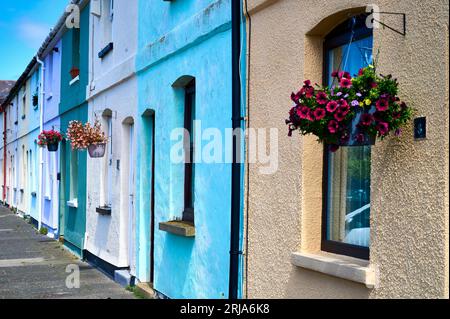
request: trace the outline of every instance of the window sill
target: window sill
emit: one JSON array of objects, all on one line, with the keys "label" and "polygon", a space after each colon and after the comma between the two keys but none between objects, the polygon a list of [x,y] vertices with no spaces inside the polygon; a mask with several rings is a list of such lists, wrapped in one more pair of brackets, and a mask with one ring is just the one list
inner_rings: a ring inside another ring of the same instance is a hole
[{"label": "window sill", "polygon": [[68,202],[66,203],[68,207],[77,208],[78,208],[78,200],[76,199],[74,199],[70,201],[66,201]]},{"label": "window sill", "polygon": [[110,216],[111,214],[111,207],[97,207],[96,210],[97,213],[101,215],[103,215]]},{"label": "window sill", "polygon": [[370,289],[374,288],[375,284],[375,270],[369,266],[369,262],[365,260],[345,256],[322,252],[314,253],[295,252],[291,256],[291,260],[293,265],[303,268],[323,273],[332,276],[364,284]]},{"label": "window sill", "polygon": [[188,237],[195,237],[195,228],[194,224],[189,222],[183,221],[171,221],[167,222],[163,222],[159,223],[159,230],[165,231],[179,236]]},{"label": "window sill", "polygon": [[79,75],[73,79],[69,82],[69,85],[72,86],[74,84],[79,81]]}]

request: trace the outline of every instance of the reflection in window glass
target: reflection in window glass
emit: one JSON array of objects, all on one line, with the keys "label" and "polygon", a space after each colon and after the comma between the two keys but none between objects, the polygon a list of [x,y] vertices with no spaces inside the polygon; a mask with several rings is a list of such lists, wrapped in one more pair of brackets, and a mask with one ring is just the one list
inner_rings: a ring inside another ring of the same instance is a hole
[{"label": "reflection in window glass", "polygon": [[[333,241],[360,246],[368,247],[370,242],[370,170],[371,146],[353,146],[351,147],[342,147],[335,153],[328,151],[327,207],[327,239]],[[338,47],[328,51],[328,63],[327,70],[330,75],[333,70],[344,70],[356,75],[361,67],[364,67],[372,63],[372,37],[368,37],[349,44]],[[328,76],[328,85],[335,86],[333,79]]]}]

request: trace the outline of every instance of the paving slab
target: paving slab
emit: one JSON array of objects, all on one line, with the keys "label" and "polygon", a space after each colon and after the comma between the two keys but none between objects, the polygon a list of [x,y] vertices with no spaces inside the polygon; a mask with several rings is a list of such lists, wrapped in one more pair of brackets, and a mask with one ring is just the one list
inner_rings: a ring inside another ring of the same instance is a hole
[{"label": "paving slab", "polygon": [[[112,280],[96,268],[80,260],[66,249],[58,242],[38,233],[26,220],[12,213],[10,209],[0,204],[0,299],[135,299],[134,295]],[[74,272],[66,272],[72,269],[79,271],[79,288],[69,286],[73,283]]]}]

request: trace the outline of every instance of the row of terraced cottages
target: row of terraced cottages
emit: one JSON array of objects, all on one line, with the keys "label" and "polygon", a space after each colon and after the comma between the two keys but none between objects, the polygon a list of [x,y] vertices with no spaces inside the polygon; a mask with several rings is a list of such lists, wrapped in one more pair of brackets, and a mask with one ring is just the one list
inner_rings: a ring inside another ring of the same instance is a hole
[{"label": "row of terraced cottages", "polygon": [[[192,298],[448,298],[449,230],[449,200],[448,1],[400,1],[380,0],[368,6],[365,1],[233,0],[73,0],[1,105],[1,128],[4,138],[0,148],[2,203],[32,222],[39,231],[63,243],[75,255],[99,267],[122,284],[135,284],[152,289],[158,297]],[[399,82],[376,74],[392,74]],[[380,138],[364,141],[371,134]],[[360,131],[353,141],[353,130]]]}]

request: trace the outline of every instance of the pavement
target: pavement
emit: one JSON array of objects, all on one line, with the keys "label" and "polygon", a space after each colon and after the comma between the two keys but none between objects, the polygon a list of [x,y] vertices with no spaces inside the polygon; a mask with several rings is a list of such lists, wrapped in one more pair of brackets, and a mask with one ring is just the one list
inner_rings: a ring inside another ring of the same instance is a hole
[{"label": "pavement", "polygon": [[[134,295],[95,268],[80,260],[66,249],[59,242],[40,234],[25,220],[14,214],[7,208],[0,204],[0,299],[135,299]],[[79,281],[79,288],[76,287]]]}]

